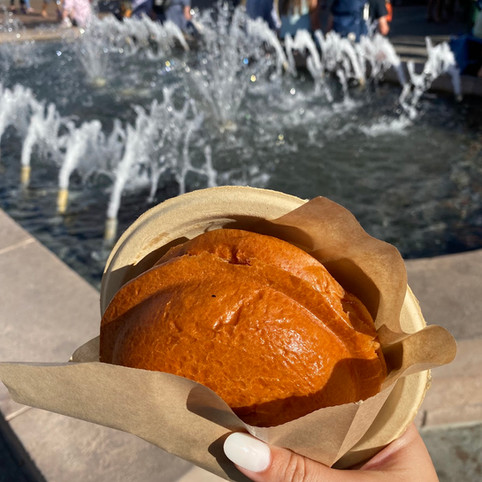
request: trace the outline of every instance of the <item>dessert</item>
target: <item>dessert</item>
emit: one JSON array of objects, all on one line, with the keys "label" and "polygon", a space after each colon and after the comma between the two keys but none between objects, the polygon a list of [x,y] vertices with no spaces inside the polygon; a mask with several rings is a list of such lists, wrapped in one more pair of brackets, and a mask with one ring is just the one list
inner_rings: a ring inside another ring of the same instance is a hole
[{"label": "dessert", "polygon": [[151,268],[120,288],[105,311],[101,322],[100,361],[142,369],[167,372],[199,382],[216,392],[244,422],[257,426],[272,426],[282,424],[318,409],[366,399],[378,393],[387,373],[372,317],[361,301],[344,289],[330,274],[320,262],[298,247],[274,237],[236,229],[217,229],[172,248]]}]

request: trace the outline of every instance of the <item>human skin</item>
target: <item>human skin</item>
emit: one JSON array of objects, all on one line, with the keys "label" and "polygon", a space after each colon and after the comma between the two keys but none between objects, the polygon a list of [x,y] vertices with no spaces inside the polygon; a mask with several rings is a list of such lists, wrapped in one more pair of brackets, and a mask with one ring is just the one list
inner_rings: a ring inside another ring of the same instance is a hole
[{"label": "human skin", "polygon": [[401,437],[390,444],[367,462],[355,469],[347,470],[333,469],[285,449],[269,446],[245,434],[233,434],[228,437],[225,443],[225,453],[235,464],[238,469],[254,482],[378,482],[437,482],[438,478],[427,449],[416,427],[412,424]]},{"label": "human skin", "polygon": [[388,35],[390,29],[387,21],[387,17],[385,16],[378,19],[378,29],[381,34],[381,35],[385,36]]}]

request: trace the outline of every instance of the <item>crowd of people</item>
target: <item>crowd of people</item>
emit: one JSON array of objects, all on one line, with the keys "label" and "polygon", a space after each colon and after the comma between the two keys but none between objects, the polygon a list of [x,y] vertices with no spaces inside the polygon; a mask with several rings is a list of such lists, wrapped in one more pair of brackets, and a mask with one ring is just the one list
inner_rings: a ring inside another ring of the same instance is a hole
[{"label": "crowd of people", "polygon": [[[133,0],[130,2],[119,2],[122,7],[122,11],[118,16],[125,17],[140,18],[145,15],[152,19],[163,22],[168,20],[173,22],[177,25],[184,31],[188,31],[190,26],[191,14],[191,5],[190,0]],[[92,4],[91,0],[43,0],[40,15],[46,19],[49,15],[49,6],[51,2],[54,6],[56,15],[58,20],[62,22],[62,25],[67,27],[74,26],[85,27],[93,14]],[[31,6],[30,0],[19,0],[19,11],[24,14],[32,14],[36,13]],[[18,10],[15,5],[15,0],[10,0],[10,5],[9,10],[14,13]]]},{"label": "crowd of people", "polygon": [[[322,17],[329,11],[329,28],[345,36],[352,36],[357,39],[368,31],[368,25],[373,24],[383,36],[389,32],[390,10],[389,0],[254,0],[246,0],[239,2],[231,2],[235,5],[243,3],[250,18],[261,18],[267,22],[270,28],[277,31],[282,39],[289,33],[293,35],[299,28],[313,31],[320,28]],[[184,33],[193,28],[191,20],[191,0],[118,0],[121,7],[120,17],[140,18],[146,16],[157,21],[173,21]],[[84,27],[93,13],[91,0],[43,0],[41,14],[44,18],[48,16],[49,5],[52,4],[57,17],[66,26],[75,25]],[[34,13],[29,0],[18,0],[20,11],[24,14]],[[15,0],[10,0],[10,11],[16,11]]]},{"label": "crowd of people", "polygon": [[287,34],[294,35],[297,30],[302,29],[310,31],[314,31],[320,28],[326,31],[333,30],[343,36],[350,38],[355,41],[368,33],[370,28],[377,30],[381,35],[387,35],[390,29],[391,13],[391,7],[390,0],[257,0],[246,0],[246,12],[252,18],[262,18],[273,29],[278,31],[280,37],[284,38]]},{"label": "crowd of people", "polygon": [[[385,36],[389,34],[392,17],[392,8],[390,0],[230,0],[233,6],[244,5],[247,15],[253,19],[261,18],[283,40],[288,33],[292,36],[301,29],[313,32],[319,28],[325,33],[331,30],[355,42],[362,36],[375,32]],[[147,17],[159,22],[172,21],[186,34],[196,35],[196,29],[191,17],[191,0],[117,0],[120,7],[118,14],[119,19]],[[469,6],[472,26],[469,34],[460,35],[451,39],[451,46],[462,72],[482,76],[481,52],[482,46],[482,0],[464,0],[462,6]],[[42,0],[41,15],[47,17],[49,8],[55,8],[54,13],[63,26],[76,26],[85,27],[93,15],[92,0]],[[439,22],[447,15],[452,14],[456,0],[427,0],[427,22]],[[16,11],[15,2],[19,2],[20,11],[25,14],[33,13],[29,0],[10,0],[10,11]]]},{"label": "crowd of people", "polygon": [[[145,16],[160,22],[170,21],[174,23],[183,31],[187,33],[193,28],[191,21],[191,0],[118,0],[118,8],[115,14],[119,19],[126,18],[141,18]],[[42,0],[42,5],[40,15],[45,18],[50,17],[52,12],[48,7],[52,3],[55,9],[54,14],[64,27],[74,26],[85,27],[94,13],[92,5],[92,0]],[[19,12],[25,15],[33,14],[37,14],[31,6],[29,0],[18,0],[18,4]],[[10,0],[10,4],[9,11],[15,13],[18,11],[15,5],[15,0]]]},{"label": "crowd of people", "polygon": [[[344,37],[348,38],[355,42],[359,40],[361,36],[376,32],[385,36],[389,34],[392,17],[392,8],[390,0],[246,0],[246,12],[252,18],[261,18],[283,38],[288,34],[293,36],[297,30],[302,29],[310,31],[314,31],[320,28],[325,32],[332,30]],[[482,77],[482,0],[465,0],[463,8],[470,7],[470,32],[455,36],[450,41],[450,45],[462,74],[471,75]],[[453,14],[455,0],[428,0],[427,9],[427,22],[440,22],[448,15]],[[320,25],[324,18],[324,25]]]}]

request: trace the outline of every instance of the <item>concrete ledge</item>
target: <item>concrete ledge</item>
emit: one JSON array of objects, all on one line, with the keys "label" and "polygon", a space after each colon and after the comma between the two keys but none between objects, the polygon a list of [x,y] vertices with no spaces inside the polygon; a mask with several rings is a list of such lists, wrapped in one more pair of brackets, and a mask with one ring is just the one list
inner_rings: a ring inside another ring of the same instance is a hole
[{"label": "concrete ledge", "polygon": [[173,456],[134,436],[109,428],[37,409],[32,409],[9,421],[10,426],[21,441],[25,449],[39,470],[47,481],[108,481],[117,480],[137,482],[142,481],[176,481],[193,468],[192,464]]},{"label": "concrete ledge", "polygon": [[419,301],[425,318],[428,323],[441,325],[449,330],[457,340],[470,339],[482,336],[482,325],[481,321],[482,305],[482,285],[481,280],[482,250],[477,250],[462,253],[431,258],[406,261],[408,282]]},{"label": "concrete ledge", "polygon": [[432,428],[455,424],[469,423],[478,421],[482,423],[482,377],[480,371],[482,364],[482,337],[457,341],[457,357],[451,364],[432,370],[432,382],[421,408],[417,416],[416,423],[419,428]]},{"label": "concrete ledge", "polygon": [[29,29],[25,29],[18,32],[0,32],[0,43],[10,43],[32,41],[44,41],[67,40],[77,39],[80,35],[80,32],[78,28],[63,29],[56,27],[48,27],[50,28]]},{"label": "concrete ledge", "polygon": [[482,363],[482,325],[479,320],[482,309],[482,286],[480,279],[482,260],[482,250],[468,252],[428,259],[408,260],[406,264],[409,284],[418,299],[427,323],[443,326],[453,334],[457,341],[457,355],[455,360],[449,365],[432,370],[432,383],[417,418],[418,427],[429,427],[477,421],[482,421],[482,376],[480,370]]},{"label": "concrete ledge", "polygon": [[[67,361],[75,348],[97,335],[100,321],[99,295],[97,291],[21,228],[0,209],[0,318],[2,322],[2,336],[0,340],[0,351],[3,361],[22,361],[55,362]],[[123,481],[155,480],[174,481],[191,469],[192,465],[178,458],[165,453],[152,445],[131,435],[60,415],[20,405],[12,401],[5,386],[0,383],[0,415],[8,422],[13,433],[23,446],[40,473],[49,481],[69,480],[74,481],[86,480],[86,474],[90,474],[89,481],[119,480],[121,473]]]}]

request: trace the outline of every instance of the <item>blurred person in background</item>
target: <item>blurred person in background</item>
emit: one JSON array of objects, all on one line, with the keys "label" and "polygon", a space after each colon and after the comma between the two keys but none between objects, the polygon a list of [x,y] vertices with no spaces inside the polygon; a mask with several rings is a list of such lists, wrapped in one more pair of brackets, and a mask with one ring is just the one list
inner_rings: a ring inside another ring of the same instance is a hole
[{"label": "blurred person in background", "polygon": [[91,5],[90,0],[64,0],[64,3],[62,16],[63,22],[63,26],[67,27],[74,26],[82,27],[86,27],[92,16],[92,9]]},{"label": "blurred person in background", "polygon": [[358,41],[360,37],[368,34],[367,23],[364,17],[365,17],[366,7],[365,9],[366,0],[334,0],[331,7],[331,28],[342,37],[346,37],[352,41]]},{"label": "blurred person in background", "polygon": [[[19,1],[20,9],[21,13],[26,14],[34,13],[34,9],[32,7],[31,9],[30,0],[21,0]],[[13,13],[16,13],[15,2],[15,0],[10,0],[10,4],[9,11]]]},{"label": "blurred person in background", "polygon": [[388,12],[385,0],[369,0],[367,4],[365,4],[364,20],[369,22],[375,26],[375,31],[377,31],[384,36],[388,35],[390,29],[389,25],[388,16]]},{"label": "blurred person in background", "polygon": [[153,9],[153,0],[133,0],[131,4],[131,12],[126,17],[140,18],[144,15],[146,16],[150,16]]},{"label": "blurred person in background", "polygon": [[170,21],[177,25],[184,32],[188,30],[188,26],[192,18],[191,15],[191,0],[168,0],[165,4],[164,10],[165,16],[165,20]]},{"label": "blurred person in background", "polygon": [[[55,0],[57,19],[60,21],[62,19],[61,2],[60,0]],[[47,18],[48,16],[47,9],[48,5],[50,2],[50,0],[43,0],[42,8],[41,13],[42,17]]]},{"label": "blurred person in background", "polygon": [[281,24],[279,36],[283,38],[289,33],[293,38],[297,30],[305,30],[312,32],[320,28],[320,5],[318,4],[318,0],[278,0],[278,8]]},{"label": "blurred person in background", "polygon": [[329,28],[337,32],[340,36],[345,37],[354,42],[358,42],[361,36],[370,35],[372,25],[374,30],[384,36],[388,35],[390,29],[389,24],[389,13],[386,6],[386,0],[334,0],[331,7],[331,18],[329,22]]},{"label": "blurred person in background", "polygon": [[260,18],[267,23],[270,29],[276,31],[280,28],[281,24],[277,10],[277,1],[276,3],[272,0],[246,0],[245,6],[247,15],[254,20]]},{"label": "blurred person in background", "polygon": [[449,42],[450,47],[455,57],[459,70],[462,75],[474,76],[482,78],[482,0],[475,0],[473,17],[470,24],[470,33],[461,35],[451,38]]}]

